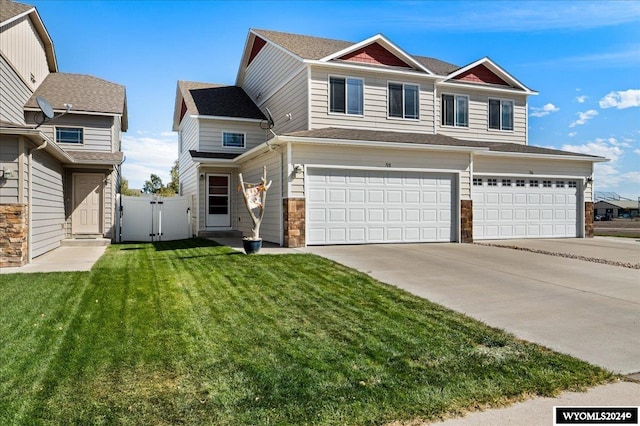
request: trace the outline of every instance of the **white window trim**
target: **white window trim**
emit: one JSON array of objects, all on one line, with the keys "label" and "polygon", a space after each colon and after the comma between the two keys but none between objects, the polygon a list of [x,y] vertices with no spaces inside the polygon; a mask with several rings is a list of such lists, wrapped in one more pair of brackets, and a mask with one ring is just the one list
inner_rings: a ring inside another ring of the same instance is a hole
[{"label": "white window trim", "polygon": [[[85,142],[86,128],[83,126],[61,125],[57,126],[54,126],[54,139],[57,144],[61,144],[70,146],[74,146],[85,145]],[[82,142],[78,143],[61,142],[57,140],[57,129],[60,129],[81,129],[82,131]]]},{"label": "white window trim", "polygon": [[[447,128],[464,129],[469,129],[470,125],[469,120],[470,116],[469,112],[470,108],[470,95],[459,94],[447,92],[441,92],[440,95],[440,107],[441,113],[440,125]],[[445,95],[454,96],[454,125],[442,124],[444,112],[444,104],[442,101],[442,97]],[[457,119],[456,108],[456,97],[463,97],[467,98],[467,126],[460,126],[456,124]]]},{"label": "white window trim", "polygon": [[[487,130],[491,132],[495,132],[514,133],[515,131],[515,100],[506,98],[489,97],[487,100]],[[513,129],[502,129],[502,101],[512,102],[512,111]],[[500,128],[496,129],[490,127],[490,101],[493,100],[500,101],[500,112],[499,116],[500,120]]]},{"label": "white window trim", "polygon": [[[224,149],[238,150],[239,149],[246,149],[247,141],[246,132],[232,131],[227,131],[223,130],[221,133],[221,147]],[[239,147],[233,146],[226,146],[224,143],[224,136],[225,132],[227,134],[239,134],[243,135],[243,146]]]},{"label": "white window trim", "polygon": [[[360,77],[347,76],[334,74],[329,74],[327,77],[327,111],[328,115],[354,117],[365,117],[365,109],[366,105],[365,100],[365,79]],[[351,114],[347,112],[348,99],[347,98],[347,80],[349,79],[358,80],[362,82],[363,93],[363,97],[362,101],[363,105],[363,110],[362,114]],[[337,78],[345,80],[345,113],[333,112],[331,110],[331,84],[330,82],[331,78]]]},{"label": "white window trim", "polygon": [[[393,120],[397,120],[419,122],[420,120],[420,108],[421,104],[420,100],[421,88],[420,84],[416,83],[408,83],[399,81],[387,80],[387,100],[386,104],[387,110],[387,119]],[[402,86],[402,110],[403,117],[398,117],[390,116],[389,105],[390,96],[389,93],[389,84],[397,84]],[[407,118],[405,108],[405,86],[412,86],[417,87],[418,95],[418,103],[417,107],[418,117],[416,118]]]}]

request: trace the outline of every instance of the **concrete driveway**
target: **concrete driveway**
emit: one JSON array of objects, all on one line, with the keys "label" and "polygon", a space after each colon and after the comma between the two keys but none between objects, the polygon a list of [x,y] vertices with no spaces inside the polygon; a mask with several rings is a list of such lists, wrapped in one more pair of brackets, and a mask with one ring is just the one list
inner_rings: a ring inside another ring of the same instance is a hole
[{"label": "concrete driveway", "polygon": [[504,248],[467,244],[393,244],[388,245],[336,246],[309,247],[303,250],[326,257],[366,273],[379,280],[391,284],[512,333],[520,338],[541,344],[563,353],[567,353],[618,373],[627,374],[640,372],[640,270]]}]

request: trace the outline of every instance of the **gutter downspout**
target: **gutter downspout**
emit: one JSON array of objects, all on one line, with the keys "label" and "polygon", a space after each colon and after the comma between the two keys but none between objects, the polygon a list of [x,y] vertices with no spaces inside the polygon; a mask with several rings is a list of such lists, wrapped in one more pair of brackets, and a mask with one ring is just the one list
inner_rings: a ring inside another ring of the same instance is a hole
[{"label": "gutter downspout", "polygon": [[32,210],[33,178],[32,168],[33,160],[33,152],[41,150],[47,147],[48,143],[49,142],[43,139],[44,143],[38,147],[29,149],[28,152],[28,242],[28,263],[32,262]]}]

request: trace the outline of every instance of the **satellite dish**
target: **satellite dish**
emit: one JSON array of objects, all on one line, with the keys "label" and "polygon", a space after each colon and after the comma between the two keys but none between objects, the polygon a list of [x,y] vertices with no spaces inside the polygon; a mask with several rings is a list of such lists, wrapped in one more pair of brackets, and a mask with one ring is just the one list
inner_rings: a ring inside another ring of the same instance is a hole
[{"label": "satellite dish", "polygon": [[267,108],[264,109],[266,110],[265,114],[267,118],[265,125],[263,125],[264,119],[261,123],[261,127],[266,130],[268,129],[272,129],[274,126],[274,121],[271,113],[269,109]]},{"label": "satellite dish", "polygon": [[45,98],[38,96],[37,95],[36,100],[36,101],[43,114],[46,117],[45,122],[46,120],[47,119],[52,119],[54,116],[54,111],[51,105]]}]

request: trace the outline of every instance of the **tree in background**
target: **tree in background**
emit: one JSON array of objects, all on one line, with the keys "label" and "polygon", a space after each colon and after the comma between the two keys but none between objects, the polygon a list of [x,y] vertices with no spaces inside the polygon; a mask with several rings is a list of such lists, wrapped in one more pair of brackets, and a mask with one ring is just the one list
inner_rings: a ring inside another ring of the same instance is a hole
[{"label": "tree in background", "polygon": [[128,180],[122,176],[120,186],[120,194],[127,196],[140,196],[140,191],[138,190],[130,189],[128,185]]},{"label": "tree in background", "polygon": [[149,194],[155,194],[166,197],[171,197],[177,195],[179,191],[178,161],[178,160],[176,160],[170,171],[171,176],[171,180],[165,187],[161,178],[155,174],[150,174],[150,179],[145,181],[142,192]]}]

